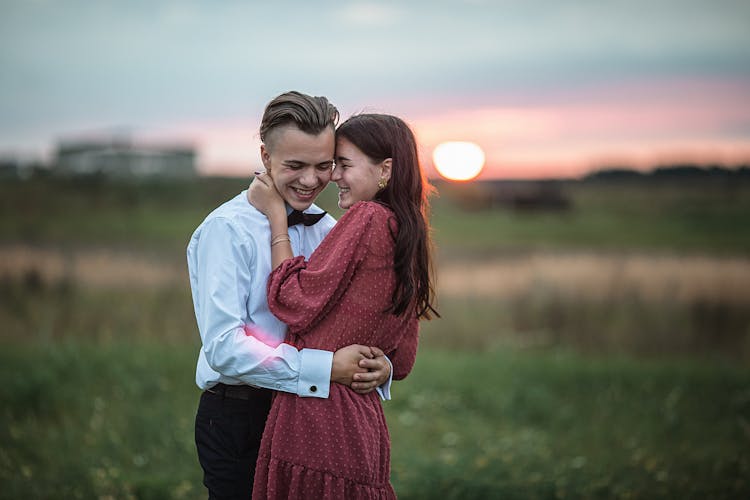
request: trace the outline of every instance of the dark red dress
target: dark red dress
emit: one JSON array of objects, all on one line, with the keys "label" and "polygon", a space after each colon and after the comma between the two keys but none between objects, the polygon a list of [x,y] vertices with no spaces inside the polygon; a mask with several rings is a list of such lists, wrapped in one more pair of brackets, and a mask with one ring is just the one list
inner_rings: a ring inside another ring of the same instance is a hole
[{"label": "dark red dress", "polygon": [[[268,285],[268,300],[271,311],[289,326],[287,341],[300,348],[306,347],[333,351],[354,343],[378,346],[388,355],[394,366],[394,379],[404,378],[412,368],[416,355],[418,336],[418,321],[414,312],[398,317],[387,312],[395,284],[393,265],[394,240],[392,235],[397,229],[395,217],[389,209],[375,202],[359,202],[349,209],[307,261],[302,257],[287,260],[272,273]],[[390,482],[390,440],[380,400],[376,391],[361,396],[342,384],[331,383],[329,399],[301,398],[294,394],[281,392],[276,395],[266,424],[256,469],[253,498],[294,498],[369,499],[396,498]]]}]

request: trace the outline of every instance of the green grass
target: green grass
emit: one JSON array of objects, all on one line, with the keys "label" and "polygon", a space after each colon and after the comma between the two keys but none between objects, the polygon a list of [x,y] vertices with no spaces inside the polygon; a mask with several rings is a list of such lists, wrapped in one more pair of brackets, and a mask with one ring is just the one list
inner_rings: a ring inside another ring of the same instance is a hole
[{"label": "green grass", "polygon": [[731,254],[745,254],[750,251],[750,232],[741,230],[750,216],[750,186],[740,185],[730,187],[720,184],[651,185],[644,183],[620,184],[580,183],[570,182],[561,186],[572,202],[571,209],[559,211],[524,211],[503,209],[466,211],[455,204],[451,195],[457,188],[446,189],[446,196],[435,199],[432,218],[435,239],[441,251],[452,255],[470,252],[484,254],[510,249],[583,249],[700,252]]},{"label": "green grass", "polygon": [[191,438],[197,389],[192,382],[191,365],[195,352],[190,343],[180,347],[122,343],[104,345],[66,342],[3,346],[1,371],[7,382],[1,390],[2,412],[0,468],[3,483],[0,498],[195,498],[199,477],[196,473],[197,461]]},{"label": "green grass", "polygon": [[[394,400],[385,404],[392,440],[392,480],[400,498],[748,498],[750,490],[750,371],[721,363],[677,361],[655,363],[624,358],[589,358],[563,353],[491,349],[481,353],[422,349],[411,377],[394,386]],[[193,342],[116,341],[87,343],[72,340],[60,342],[3,343],[0,353],[0,483],[0,498],[205,498],[193,442],[193,420],[199,392],[192,382],[197,345]]]},{"label": "green grass", "polygon": [[494,299],[471,297],[456,297],[441,302],[440,309],[443,318],[422,324],[423,337],[430,347],[441,349],[471,350],[478,351],[509,346],[558,348],[562,347],[586,353],[662,358],[689,356],[697,358],[719,358],[745,364],[750,363],[750,314],[746,306],[717,302],[696,301],[684,303],[674,301],[654,302],[634,295],[622,297],[610,296],[595,300],[587,300],[548,290],[539,290],[507,299]]},{"label": "green grass", "polygon": [[[432,217],[435,241],[443,254],[490,253],[510,249],[622,249],[739,254],[750,252],[750,232],[741,230],[750,216],[750,187],[745,183],[730,185],[716,182],[698,184],[687,182],[678,185],[662,183],[612,183],[568,182],[561,187],[573,203],[570,210],[560,212],[496,210],[466,211],[455,201],[461,187],[443,185],[443,194],[434,199]],[[23,242],[46,245],[112,245],[159,249],[174,253],[182,252],[193,230],[211,210],[246,187],[248,180],[203,178],[192,181],[117,182],[100,179],[39,179],[31,182],[7,181],[0,182],[0,242]],[[335,187],[331,185],[321,195],[318,203],[336,216],[342,215],[335,202]]]},{"label": "green grass", "polygon": [[569,354],[493,351],[473,355],[442,352],[422,353],[413,376],[405,383],[404,393],[389,404],[394,450],[394,480],[404,498],[580,498],[742,498],[749,489],[750,456],[747,429],[750,408],[748,372],[714,366],[679,362],[652,363],[621,359],[585,359]]},{"label": "green grass", "polygon": [[248,183],[239,179],[212,179],[206,182],[197,181],[119,182],[96,178],[86,179],[40,179],[29,182],[7,181],[0,184],[0,241],[52,245],[81,246],[119,246],[165,250],[172,253],[183,251],[193,230],[211,210],[246,187]]}]

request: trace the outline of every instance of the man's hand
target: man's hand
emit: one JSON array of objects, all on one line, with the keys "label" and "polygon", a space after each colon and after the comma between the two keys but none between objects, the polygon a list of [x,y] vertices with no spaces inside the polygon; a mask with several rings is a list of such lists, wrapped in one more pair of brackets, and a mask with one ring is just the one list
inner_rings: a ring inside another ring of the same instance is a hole
[{"label": "man's hand", "polygon": [[374,356],[370,348],[362,345],[354,344],[349,346],[342,348],[334,352],[331,373],[331,381],[350,387],[352,386],[353,378],[355,374],[364,374],[368,371],[367,367],[359,367],[361,361],[368,360]]},{"label": "man's hand", "polygon": [[359,361],[359,367],[367,369],[367,372],[358,372],[353,375],[354,381],[350,386],[354,391],[361,394],[366,394],[385,383],[389,379],[391,371],[391,367],[382,350],[376,347],[370,347],[371,357],[367,357]]}]

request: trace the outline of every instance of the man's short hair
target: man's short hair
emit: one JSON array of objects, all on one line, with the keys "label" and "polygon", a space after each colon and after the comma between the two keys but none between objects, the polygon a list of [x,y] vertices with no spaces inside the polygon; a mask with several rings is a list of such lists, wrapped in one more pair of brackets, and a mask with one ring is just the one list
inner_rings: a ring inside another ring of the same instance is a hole
[{"label": "man's short hair", "polygon": [[270,132],[275,128],[291,124],[295,124],[301,131],[313,135],[318,135],[328,126],[334,131],[339,118],[339,113],[335,106],[330,103],[325,96],[311,96],[295,91],[289,91],[276,97],[266,106],[260,126],[260,139],[265,143]]}]

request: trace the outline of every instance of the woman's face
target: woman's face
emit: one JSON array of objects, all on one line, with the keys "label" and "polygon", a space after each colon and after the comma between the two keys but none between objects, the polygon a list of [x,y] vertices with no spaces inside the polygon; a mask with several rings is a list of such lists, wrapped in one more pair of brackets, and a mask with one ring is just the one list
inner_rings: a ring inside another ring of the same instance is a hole
[{"label": "woman's face", "polygon": [[338,198],[338,204],[340,208],[347,209],[359,201],[372,201],[380,188],[378,184],[381,178],[388,180],[390,176],[390,158],[376,164],[365,154],[345,138],[338,138],[336,144],[336,152],[335,167],[330,180],[336,183],[339,189]]}]

